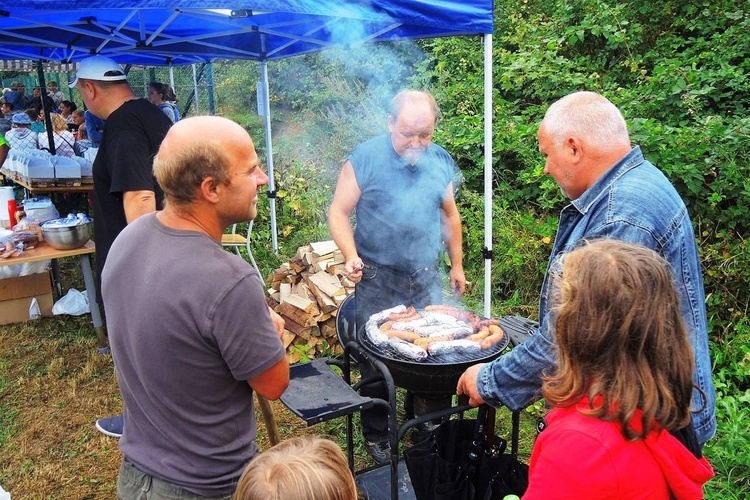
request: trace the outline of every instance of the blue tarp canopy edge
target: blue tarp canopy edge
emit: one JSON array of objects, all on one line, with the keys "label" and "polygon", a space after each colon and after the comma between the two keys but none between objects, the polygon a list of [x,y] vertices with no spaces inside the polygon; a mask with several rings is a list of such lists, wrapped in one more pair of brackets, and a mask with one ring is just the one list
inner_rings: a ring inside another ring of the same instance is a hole
[{"label": "blue tarp canopy edge", "polygon": [[223,1],[195,0],[149,1],[139,0],[19,0],[14,2],[0,1],[0,58],[43,60],[61,62],[77,61],[93,53],[105,54],[121,63],[153,65],[176,65],[227,59],[274,60],[335,47],[349,47],[370,42],[492,33],[493,5],[492,0],[348,0],[285,0]]}]

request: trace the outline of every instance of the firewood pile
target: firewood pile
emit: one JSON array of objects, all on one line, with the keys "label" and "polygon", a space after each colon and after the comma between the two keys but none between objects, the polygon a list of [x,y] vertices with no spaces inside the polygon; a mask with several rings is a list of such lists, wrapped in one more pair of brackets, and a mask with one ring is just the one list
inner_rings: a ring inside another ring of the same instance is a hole
[{"label": "firewood pile", "polygon": [[267,290],[269,305],[285,319],[285,329],[282,339],[287,351],[288,362],[295,363],[306,357],[311,359],[324,355],[343,353],[343,347],[339,344],[335,330],[335,318],[340,304],[346,296],[354,292],[354,284],[347,279],[344,269],[345,261],[343,255],[332,240],[312,243],[298,248],[295,256],[270,274],[267,280],[271,287]]}]

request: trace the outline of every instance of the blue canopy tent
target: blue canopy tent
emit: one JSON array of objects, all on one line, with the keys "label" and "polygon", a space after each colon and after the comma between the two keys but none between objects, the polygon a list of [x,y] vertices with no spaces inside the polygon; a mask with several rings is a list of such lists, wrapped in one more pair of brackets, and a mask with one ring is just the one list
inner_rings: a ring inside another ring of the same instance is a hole
[{"label": "blue canopy tent", "polygon": [[[157,65],[180,65],[224,59],[258,60],[261,64],[261,84],[265,110],[269,110],[267,62],[335,47],[352,47],[371,42],[450,36],[481,35],[484,39],[485,107],[484,111],[485,143],[485,314],[489,316],[490,294],[492,215],[491,211],[492,135],[492,75],[491,71],[493,16],[493,0],[168,0],[9,0],[0,2],[0,58],[61,62],[75,62],[97,52],[124,64]],[[265,112],[266,141],[273,248],[277,250],[272,146],[270,112]]]}]

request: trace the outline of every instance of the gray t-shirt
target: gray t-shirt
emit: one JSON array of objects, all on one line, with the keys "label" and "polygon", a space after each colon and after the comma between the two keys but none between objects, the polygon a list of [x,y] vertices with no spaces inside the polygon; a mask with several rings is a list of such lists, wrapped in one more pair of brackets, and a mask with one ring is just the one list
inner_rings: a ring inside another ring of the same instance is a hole
[{"label": "gray t-shirt", "polygon": [[114,242],[103,271],[102,289],[110,342],[120,389],[124,402],[124,433],[118,445],[126,458],[144,472],[202,495],[215,496],[232,493],[245,466],[259,452],[254,442],[256,427],[251,388],[246,381],[261,374],[283,358],[285,351],[272,323],[259,276],[247,262],[223,249],[219,243],[199,232],[173,230],[160,224],[153,213],[140,218],[125,228]]}]

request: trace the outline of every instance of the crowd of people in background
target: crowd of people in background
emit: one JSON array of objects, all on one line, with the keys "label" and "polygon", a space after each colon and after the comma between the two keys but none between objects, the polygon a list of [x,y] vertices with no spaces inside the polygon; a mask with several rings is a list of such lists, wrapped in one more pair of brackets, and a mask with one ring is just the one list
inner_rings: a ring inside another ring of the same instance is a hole
[{"label": "crowd of people in background", "polygon": [[[3,89],[0,105],[0,165],[11,148],[22,150],[44,150],[52,152],[47,126],[46,114],[49,114],[54,150],[54,154],[62,156],[82,156],[90,148],[98,148],[101,140],[105,122],[88,110],[82,109],[71,99],[67,99],[55,81],[47,82],[47,92],[43,94],[41,86],[34,87],[31,96],[26,95],[26,87],[22,82],[14,81],[9,88]],[[171,85],[153,81],[148,87],[147,100],[156,106],[174,123],[180,120],[181,116],[177,105],[178,99]]]}]

